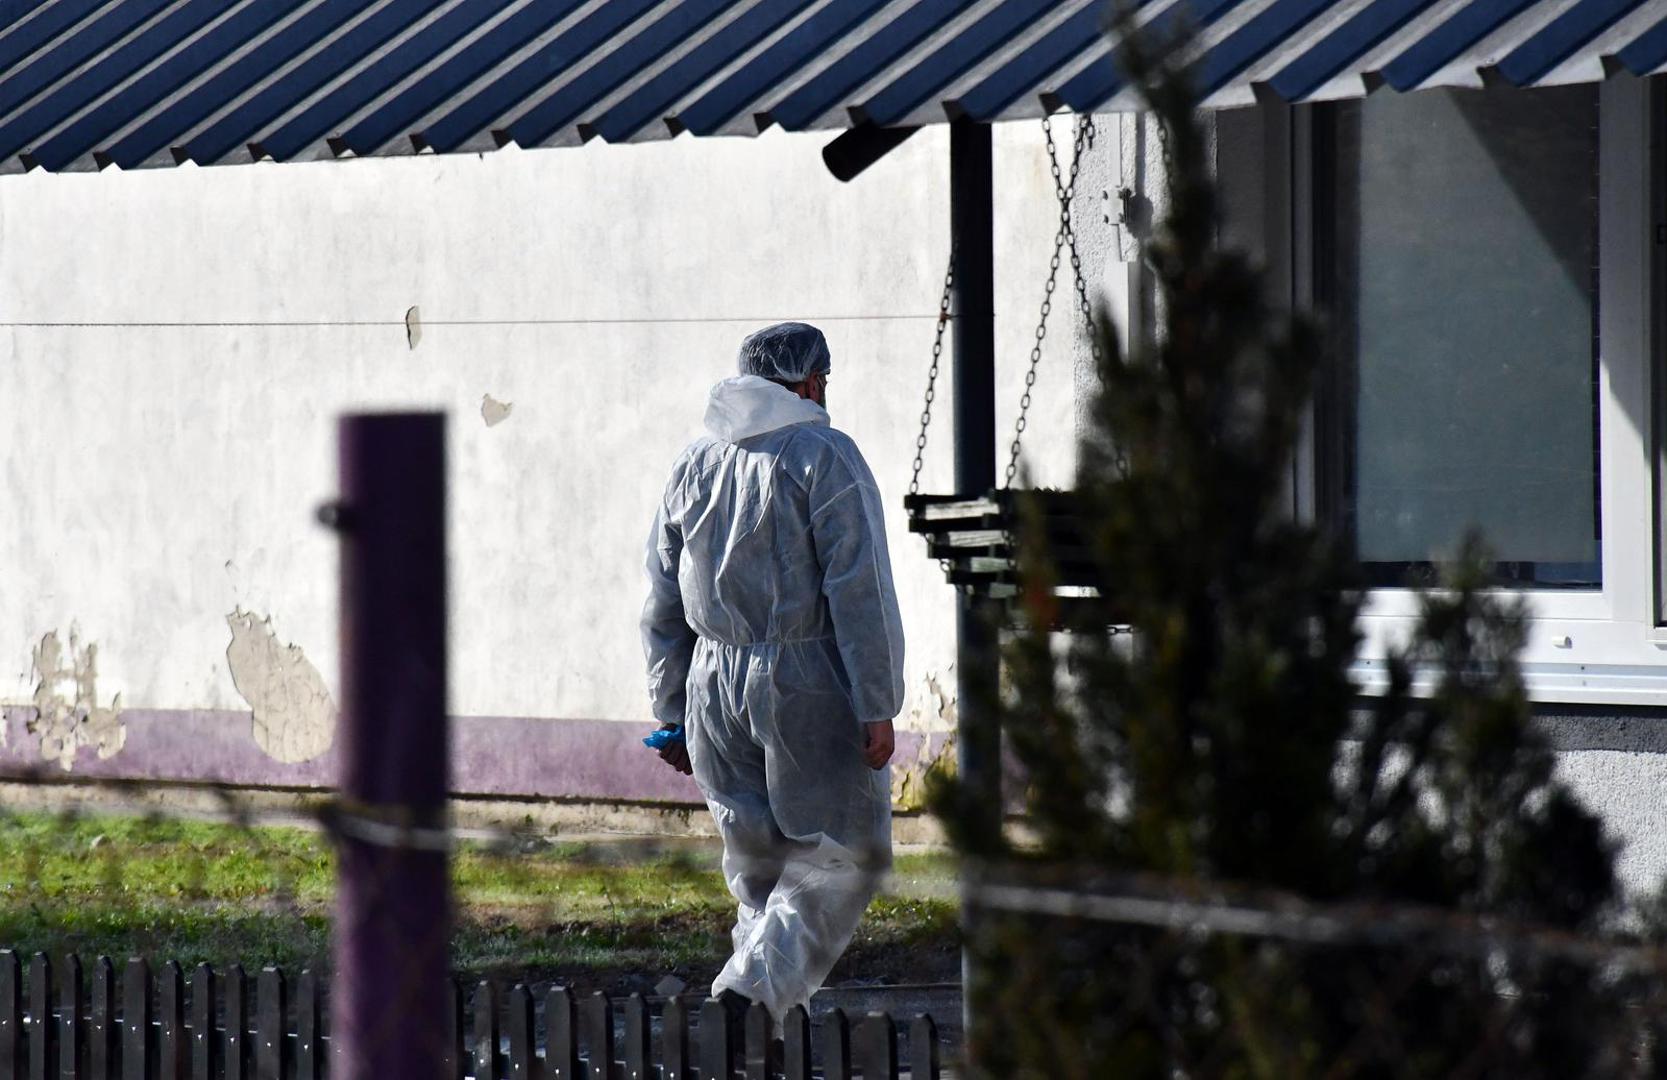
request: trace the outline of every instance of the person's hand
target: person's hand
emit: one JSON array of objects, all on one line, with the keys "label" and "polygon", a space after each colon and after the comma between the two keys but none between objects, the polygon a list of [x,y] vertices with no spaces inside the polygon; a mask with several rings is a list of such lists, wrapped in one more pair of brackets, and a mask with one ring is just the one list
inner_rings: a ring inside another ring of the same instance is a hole
[{"label": "person's hand", "polygon": [[[658,751],[662,760],[678,771],[686,775],[692,775],[692,766],[685,741],[677,741],[669,744]],[[671,728],[676,725],[666,725]]]},{"label": "person's hand", "polygon": [[866,723],[863,756],[866,764],[873,770],[878,770],[884,767],[892,757],[895,747],[895,735],[892,721],[886,720],[877,722]]}]

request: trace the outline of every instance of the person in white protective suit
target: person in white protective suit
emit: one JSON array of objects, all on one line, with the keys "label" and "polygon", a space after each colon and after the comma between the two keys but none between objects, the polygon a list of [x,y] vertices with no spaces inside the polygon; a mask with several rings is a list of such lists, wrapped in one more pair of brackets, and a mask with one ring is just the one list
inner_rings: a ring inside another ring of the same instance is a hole
[{"label": "person in white protective suit", "polygon": [[648,542],[647,569],[651,586],[641,621],[655,718],[667,729],[685,725],[686,749],[674,742],[660,752],[671,765],[693,775],[709,805],[724,845],[723,872],[738,905],[733,954],[712,985],[733,1015],[761,1001],[778,1022],[792,1006],[806,1003],[845,949],[891,857],[889,761],[894,743],[892,721],[902,704],[904,644],[876,483],[853,439],[832,427],[824,405],[831,356],[821,331],[804,323],[782,323],[754,333],[741,344],[738,376],[721,380],[712,390],[704,419],[708,430],[677,458]]}]

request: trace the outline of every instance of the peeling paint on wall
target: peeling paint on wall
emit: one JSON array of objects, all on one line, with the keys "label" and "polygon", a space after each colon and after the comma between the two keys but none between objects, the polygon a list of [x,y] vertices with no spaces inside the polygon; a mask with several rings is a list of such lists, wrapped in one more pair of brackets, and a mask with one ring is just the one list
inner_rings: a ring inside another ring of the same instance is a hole
[{"label": "peeling paint on wall", "polygon": [[45,634],[32,653],[32,675],[37,680],[33,698],[34,713],[25,726],[30,733],[38,736],[41,759],[56,762],[64,771],[71,771],[78,749],[92,746],[101,760],[117,755],[125,743],[126,731],[121,718],[121,697],[117,693],[106,708],[97,705],[97,644],[82,645],[77,628],[71,627],[67,654],[55,630]]},{"label": "peeling paint on wall", "polygon": [[905,725],[908,729],[924,732],[955,729],[958,721],[957,699],[953,691],[955,667],[953,663],[941,674],[927,674],[921,692],[915,698],[915,704],[910,710]]},{"label": "peeling paint on wall", "polygon": [[407,310],[404,319],[407,335],[409,349],[414,350],[420,342],[422,335],[422,326],[420,312],[418,306],[414,305]]},{"label": "peeling paint on wall", "polygon": [[253,738],[264,753],[287,764],[305,762],[327,751],[332,743],[336,722],[336,708],[322,677],[298,646],[279,644],[270,620],[239,608],[226,617],[232,636],[225,655],[235,689],[253,709]]},{"label": "peeling paint on wall", "polygon": [[483,396],[481,407],[481,414],[483,419],[488,427],[493,427],[507,419],[513,408],[513,403],[498,401],[488,394]]},{"label": "peeling paint on wall", "polygon": [[956,763],[956,735],[952,732],[940,739],[926,738],[920,739],[918,752],[912,760],[893,762],[891,799],[895,808],[907,811],[924,809],[928,775],[936,768],[943,767],[953,776]]},{"label": "peeling paint on wall", "polygon": [[[920,741],[918,751],[912,760],[893,760],[891,801],[896,808],[907,810],[920,809],[924,804],[926,776],[939,763],[952,767],[955,760],[955,726],[957,722],[957,698],[943,688],[943,683],[953,679],[953,666],[942,678],[928,673],[923,691],[916,699],[916,704],[909,714],[907,727],[929,735]],[[930,734],[947,730],[948,734],[940,739],[933,739]]]}]

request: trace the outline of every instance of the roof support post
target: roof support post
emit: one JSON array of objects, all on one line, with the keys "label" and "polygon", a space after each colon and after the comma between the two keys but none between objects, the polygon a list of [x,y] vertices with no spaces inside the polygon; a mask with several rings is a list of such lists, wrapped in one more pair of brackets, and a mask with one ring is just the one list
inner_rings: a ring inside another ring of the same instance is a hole
[{"label": "roof support post", "polygon": [[[959,120],[951,124],[951,227],[954,252],[953,390],[955,491],[964,496],[982,495],[996,486],[992,143],[989,125]],[[957,601],[957,740],[959,773],[984,817],[978,827],[991,833],[1001,827],[1000,733],[995,711],[999,684],[996,624],[991,601],[962,588]],[[963,952],[963,1001],[971,1002],[974,976],[970,953]],[[964,1005],[969,1054],[976,1039],[969,1005]],[[963,904],[963,919],[969,931],[975,914]]]},{"label": "roof support post", "polygon": [[[964,497],[982,496],[996,485],[992,170],[991,131],[988,125],[959,121],[951,124],[951,211],[955,266],[953,305],[953,390],[955,491]],[[995,625],[981,600],[964,590],[958,600],[958,762],[961,778],[977,792],[988,816],[981,824],[991,830],[1000,826],[999,736],[992,709],[996,698]]]},{"label": "roof support post", "polygon": [[982,496],[996,486],[996,458],[994,365],[993,201],[991,128],[987,125],[959,120],[950,125],[951,183],[951,231],[956,263],[953,300],[954,460],[956,492],[965,496]]},{"label": "roof support post", "polygon": [[[952,341],[955,491],[964,497],[982,496],[996,485],[992,165],[991,132],[989,125],[960,121],[951,124],[951,211],[955,266]],[[999,734],[993,711],[997,687],[995,625],[985,602],[964,589],[958,600],[957,684],[958,688],[958,761],[960,776],[978,795],[988,817],[980,826],[993,830],[1000,824]]]}]

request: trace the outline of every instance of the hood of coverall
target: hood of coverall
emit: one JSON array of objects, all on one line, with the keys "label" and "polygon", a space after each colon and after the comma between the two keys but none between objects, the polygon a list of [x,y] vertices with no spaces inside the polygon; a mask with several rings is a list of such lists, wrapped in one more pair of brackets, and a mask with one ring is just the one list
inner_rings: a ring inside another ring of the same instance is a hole
[{"label": "hood of coverall", "polygon": [[727,442],[733,443],[790,425],[808,422],[823,425],[831,423],[827,411],[812,401],[802,398],[787,388],[762,377],[748,375],[725,378],[711,389],[704,424],[712,434]]}]

